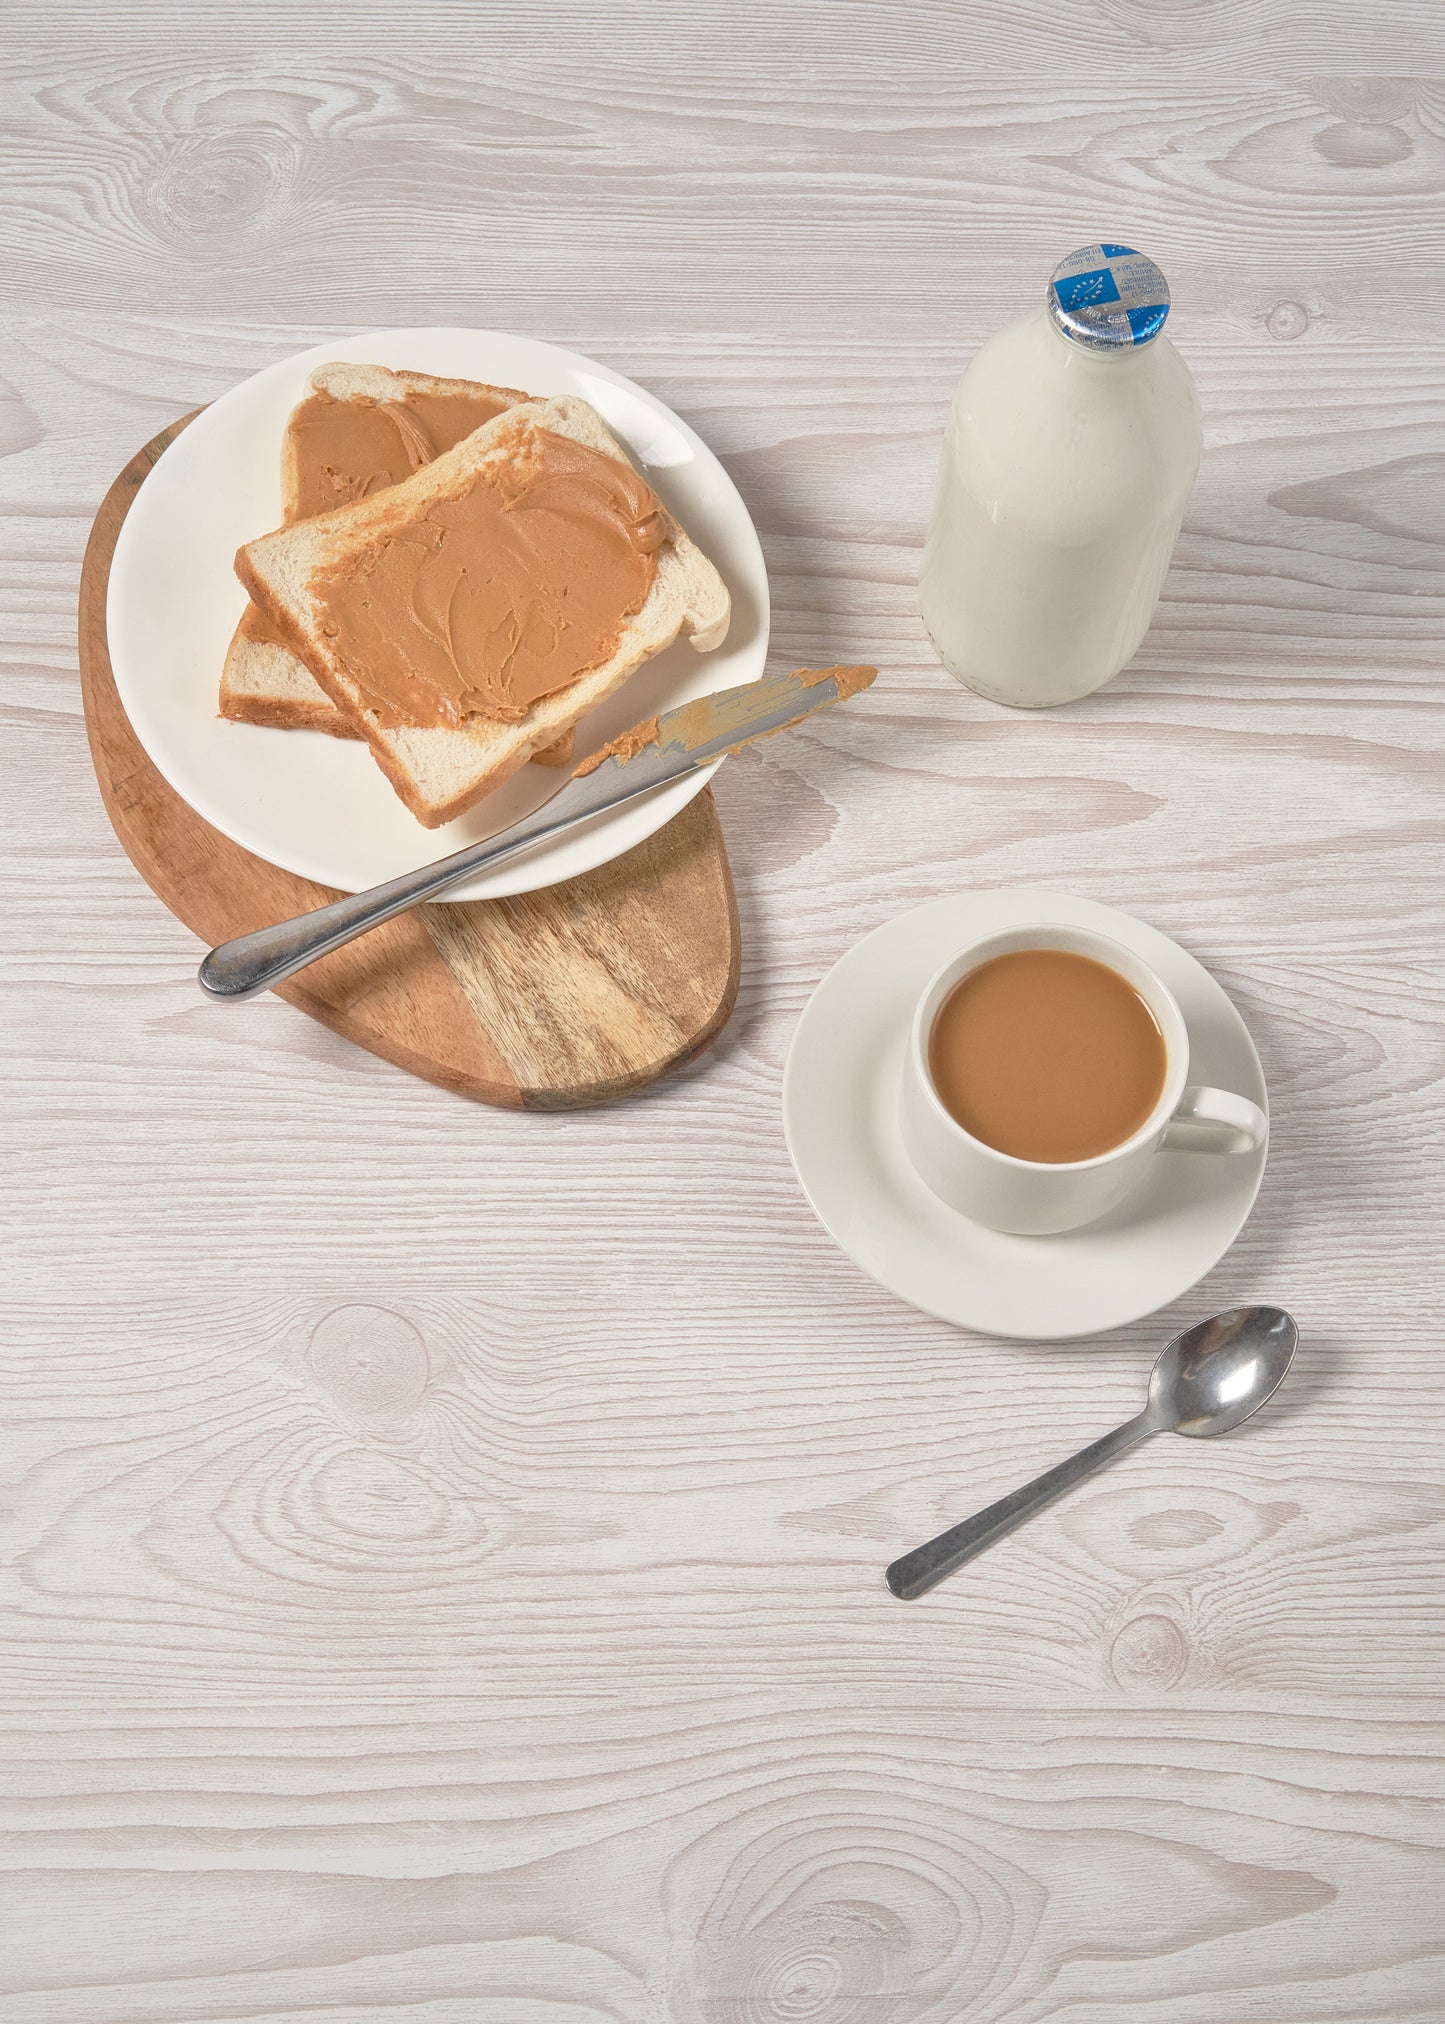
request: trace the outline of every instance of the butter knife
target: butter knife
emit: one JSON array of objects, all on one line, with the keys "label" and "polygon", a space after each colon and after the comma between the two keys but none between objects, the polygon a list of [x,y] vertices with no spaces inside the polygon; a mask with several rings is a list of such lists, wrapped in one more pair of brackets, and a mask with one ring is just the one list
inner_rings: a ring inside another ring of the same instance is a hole
[{"label": "butter knife", "polygon": [[368,890],[217,946],[204,958],[197,973],[202,990],[214,1000],[242,1000],[279,983],[316,960],[481,869],[494,866],[756,740],[787,729],[873,683],[876,668],[840,665],[823,671],[804,670],[711,694],[637,726],[582,764],[570,780],[542,806],[502,832]]}]

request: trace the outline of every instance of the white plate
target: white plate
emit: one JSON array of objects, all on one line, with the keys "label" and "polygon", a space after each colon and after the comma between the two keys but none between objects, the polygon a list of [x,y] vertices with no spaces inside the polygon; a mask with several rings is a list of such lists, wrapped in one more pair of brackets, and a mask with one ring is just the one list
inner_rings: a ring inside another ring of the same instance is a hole
[{"label": "white plate", "polygon": [[[266,369],[211,404],[166,451],[136,495],[117,541],[109,583],[106,626],[116,686],[135,733],[164,778],[205,820],[250,851],[292,872],[345,891],[358,891],[509,826],[558,789],[557,772],[527,765],[477,808],[438,830],[426,830],[406,811],[363,745],[321,733],[239,725],[218,716],[217,691],[224,654],[246,599],[231,567],[236,547],[280,522],[279,450],[285,422],[315,366],[331,359],[368,362],[524,388],[535,395],[579,394],[597,408],[662,499],[720,570],[732,596],[732,621],[725,645],[705,655],[679,640],[578,726],[581,753],[661,709],[762,676],[768,639],[769,599],[761,548],[747,509],[720,463],[689,427],[644,389],[584,357],[538,341],[492,332],[426,327],[337,339]],[[538,889],[603,864],[649,837],[701,790],[714,765],[448,892],[446,899],[497,897]]]},{"label": "white plate", "polygon": [[849,951],[824,978],[803,1014],[790,1048],[783,1083],[784,1124],[790,1153],[809,1202],[838,1244],[864,1271],[910,1304],[957,1325],[1002,1337],[1044,1341],[1091,1335],[1138,1320],[1185,1293],[1228,1249],[1250,1213],[1262,1179],[1268,1147],[1232,1157],[1169,1151],[1157,1155],[1143,1189],[1098,1223],[1060,1236],[1022,1237],[987,1230],[946,1207],[919,1178],[903,1152],[897,1121],[898,1090],[911,1015],[929,978],[965,941],[1043,916],[1109,934],[1152,965],[1177,997],[1190,1034],[1190,1079],[1238,1092],[1268,1109],[1263,1073],[1247,1028],[1222,988],[1199,963],[1165,936],[1122,912],[1091,902],[1028,888],[941,899],[885,924]]}]

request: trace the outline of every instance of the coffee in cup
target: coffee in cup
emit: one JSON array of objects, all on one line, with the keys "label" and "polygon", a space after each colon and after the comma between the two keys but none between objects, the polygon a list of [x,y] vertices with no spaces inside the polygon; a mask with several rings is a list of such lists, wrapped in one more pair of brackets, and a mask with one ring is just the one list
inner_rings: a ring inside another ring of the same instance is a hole
[{"label": "coffee in cup", "polygon": [[1154,1155],[1164,1146],[1197,1153],[1235,1154],[1260,1147],[1268,1133],[1267,1118],[1253,1101],[1230,1091],[1188,1084],[1189,1034],[1174,996],[1148,963],[1108,936],[1044,920],[983,938],[959,951],[935,974],[915,1009],[899,1097],[904,1150],[920,1176],[945,1204],[980,1224],[1003,1231],[1036,1236],[1075,1229],[1105,1215],[1139,1185]]},{"label": "coffee in cup", "polygon": [[1095,957],[1059,948],[1026,948],[995,955],[967,973],[938,1006],[928,1040],[928,1070],[943,1106],[963,1129],[986,1146],[1021,1160],[1059,1165],[1099,1157],[1133,1136],[1151,1116],[1163,1091],[1168,1061],[1163,1034],[1146,1000],[1125,977]]}]

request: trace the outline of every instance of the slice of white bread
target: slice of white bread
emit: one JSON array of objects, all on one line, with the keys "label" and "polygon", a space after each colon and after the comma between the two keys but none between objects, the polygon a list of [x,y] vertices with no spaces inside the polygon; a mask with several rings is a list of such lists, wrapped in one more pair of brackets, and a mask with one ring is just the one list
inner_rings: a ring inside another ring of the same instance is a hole
[{"label": "slice of white bread", "polygon": [[[300,660],[275,640],[256,636],[255,612],[247,612],[238,625],[227,652],[220,683],[220,714],[227,719],[279,728],[315,729],[346,738],[361,738],[361,731],[329,699]],[[381,403],[400,401],[411,395],[446,397],[490,397],[507,408],[530,398],[519,390],[406,370],[343,362],[326,362],[310,374],[307,397],[318,392],[333,399]],[[299,519],[300,483],[297,440],[288,422],[281,449],[282,526],[294,525]],[[568,764],[571,748],[562,757],[542,763]]]},{"label": "slice of white bread", "polygon": [[[236,721],[284,729],[311,729],[362,742],[364,732],[332,702],[303,663],[289,649],[268,638],[250,637],[239,626],[229,649],[221,686],[221,714]],[[551,768],[571,767],[576,739],[570,729],[555,740],[530,754],[534,763]]]},{"label": "slice of white bread", "polygon": [[258,637],[247,629],[254,606],[250,607],[234,633],[223,666],[220,687],[220,715],[228,720],[280,729],[313,729],[352,740],[362,735],[324,693],[305,666],[290,650],[268,637]]},{"label": "slice of white bread", "polygon": [[235,557],[238,576],[275,629],[300,655],[330,698],[358,725],[400,798],[425,827],[439,827],[468,809],[618,689],[635,670],[685,631],[700,651],[718,647],[726,635],[730,613],[729,595],[718,571],[665,509],[654,580],[643,606],[624,622],[617,647],[607,661],[532,704],[515,724],[475,716],[458,727],[385,727],[366,705],[322,627],[312,577],[422,515],[431,501],[464,495],[489,464],[510,460],[534,430],[550,430],[625,462],[627,457],[592,406],[572,395],[524,404],[503,414],[402,483],[346,508],[285,528],[243,546]]}]

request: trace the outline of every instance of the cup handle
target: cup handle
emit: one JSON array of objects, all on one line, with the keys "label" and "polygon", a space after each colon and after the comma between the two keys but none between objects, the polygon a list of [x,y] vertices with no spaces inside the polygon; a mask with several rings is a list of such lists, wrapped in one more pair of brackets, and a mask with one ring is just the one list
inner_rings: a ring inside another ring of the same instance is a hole
[{"label": "cup handle", "polygon": [[1187,1087],[1165,1131],[1162,1143],[1167,1149],[1230,1154],[1254,1151],[1264,1144],[1269,1122],[1259,1106],[1238,1094],[1206,1086]]}]

